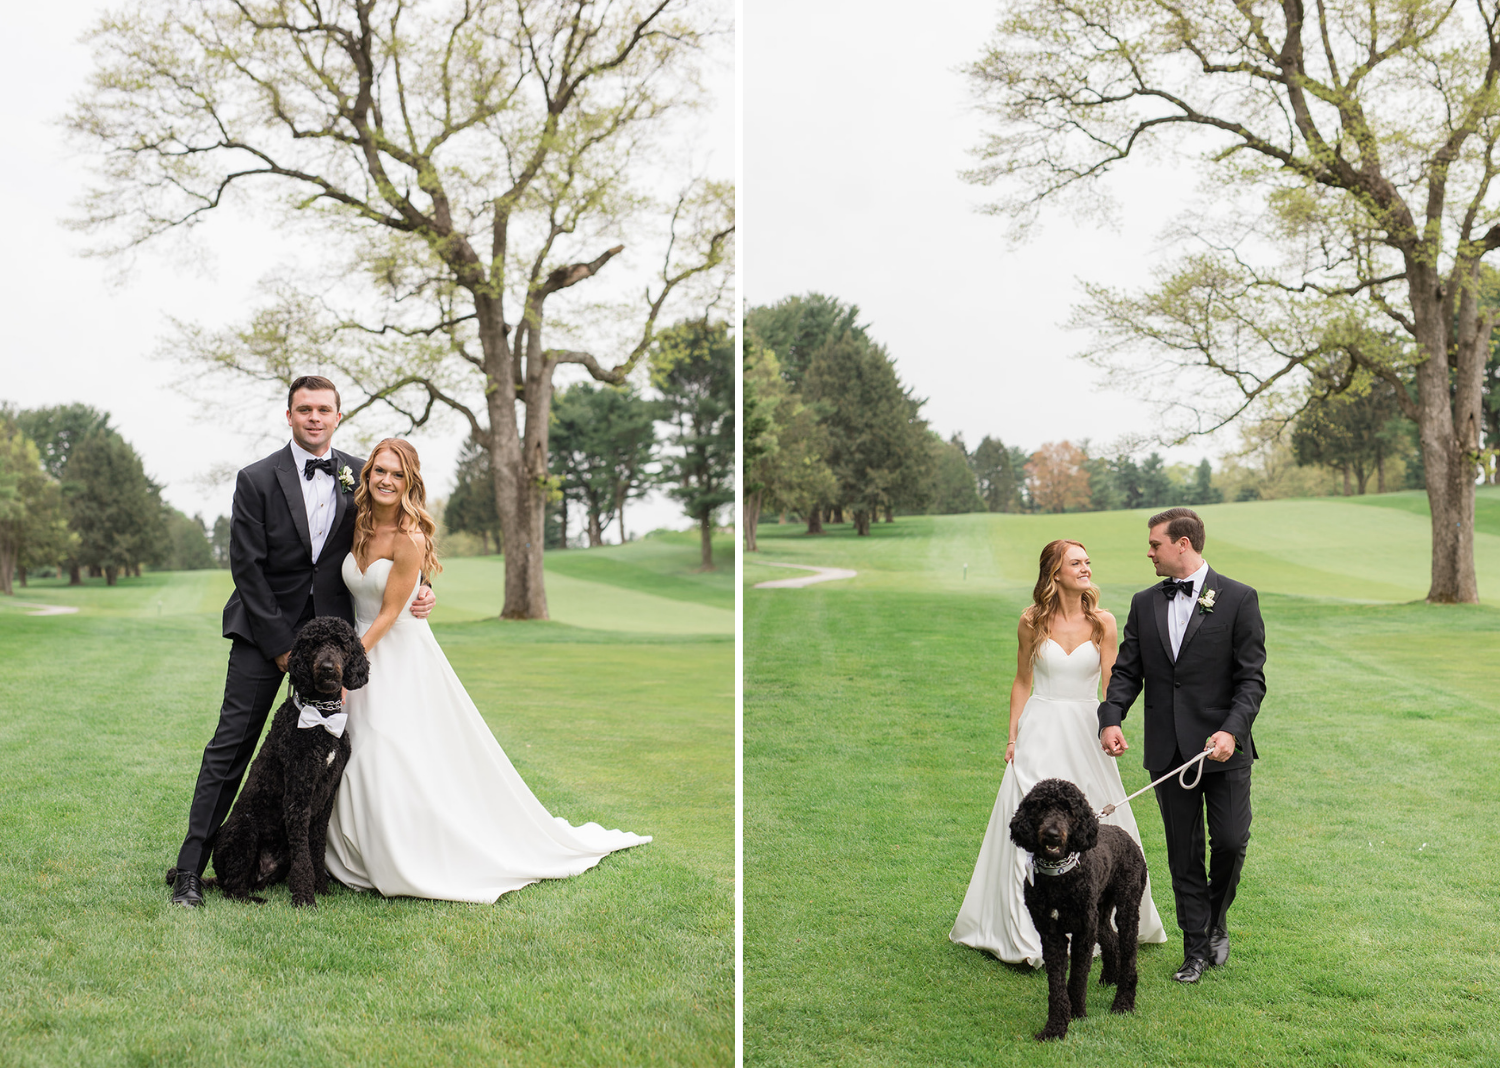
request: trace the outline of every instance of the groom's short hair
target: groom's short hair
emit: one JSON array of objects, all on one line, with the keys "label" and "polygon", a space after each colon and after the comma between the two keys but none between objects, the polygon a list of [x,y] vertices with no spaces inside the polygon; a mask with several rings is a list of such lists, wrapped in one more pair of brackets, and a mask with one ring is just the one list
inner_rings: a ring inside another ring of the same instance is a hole
[{"label": "groom's short hair", "polygon": [[1188,507],[1174,507],[1152,516],[1148,521],[1148,531],[1164,523],[1168,524],[1167,535],[1170,541],[1175,542],[1184,537],[1188,538],[1193,551],[1201,553],[1205,545],[1206,537],[1205,526],[1200,516]]},{"label": "groom's short hair", "polygon": [[322,376],[311,375],[298,377],[291,384],[289,388],[287,405],[288,411],[292,410],[295,393],[300,390],[331,391],[335,394],[336,401],[335,406],[337,411],[341,412],[341,400],[336,385],[329,379]]}]

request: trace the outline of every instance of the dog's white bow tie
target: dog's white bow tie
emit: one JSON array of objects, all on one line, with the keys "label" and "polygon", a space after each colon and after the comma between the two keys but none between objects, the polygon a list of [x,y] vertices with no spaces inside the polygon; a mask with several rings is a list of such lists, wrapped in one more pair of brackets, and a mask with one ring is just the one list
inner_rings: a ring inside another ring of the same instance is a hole
[{"label": "dog's white bow tie", "polygon": [[325,714],[321,709],[326,708],[342,708],[342,700],[322,702],[304,702],[294,691],[292,700],[299,711],[298,729],[321,727],[336,738],[343,735],[349,715],[343,711],[336,711]]}]

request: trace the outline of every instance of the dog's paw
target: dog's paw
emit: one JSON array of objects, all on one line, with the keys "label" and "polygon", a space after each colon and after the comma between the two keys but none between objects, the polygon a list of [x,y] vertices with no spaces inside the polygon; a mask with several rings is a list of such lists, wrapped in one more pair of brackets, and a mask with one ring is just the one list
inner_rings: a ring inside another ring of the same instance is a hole
[{"label": "dog's paw", "polygon": [[1112,971],[1102,971],[1099,981],[1099,985],[1104,986],[1111,985],[1115,985],[1117,981],[1116,977]]},{"label": "dog's paw", "polygon": [[1135,1001],[1133,996],[1128,998],[1121,996],[1117,996],[1111,1007],[1111,1013],[1118,1014],[1134,1013],[1135,1009]]},{"label": "dog's paw", "polygon": [[1049,1027],[1035,1034],[1034,1037],[1036,1041],[1041,1042],[1059,1040],[1065,1037],[1067,1031],[1066,1027],[1059,1029]]},{"label": "dog's paw", "polygon": [[295,907],[316,907],[316,899],[312,896],[303,897],[297,896],[293,896],[291,904]]},{"label": "dog's paw", "polygon": [[1086,1008],[1075,1008],[1071,1010],[1070,1018],[1074,1020],[1083,1019],[1087,1017],[1087,1012]]}]

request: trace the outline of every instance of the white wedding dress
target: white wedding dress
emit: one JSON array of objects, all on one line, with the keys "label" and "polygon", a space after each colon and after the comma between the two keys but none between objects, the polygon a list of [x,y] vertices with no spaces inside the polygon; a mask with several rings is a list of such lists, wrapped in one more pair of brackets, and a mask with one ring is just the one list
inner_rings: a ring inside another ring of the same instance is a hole
[{"label": "white wedding dress", "polygon": [[[407,611],[418,590],[415,585],[395,623],[371,652],[369,685],[349,693],[346,705],[352,750],[329,821],[325,862],[329,873],[349,888],[378,890],[382,895],[486,903],[538,880],[574,876],[596,865],[607,853],[651,841],[651,837],[606,828],[592,822],[577,826],[550,815],[517,773],[455,674],[425,620],[416,619]],[[360,635],[367,631],[378,614],[393,561],[378,559],[362,574],[351,552],[342,563],[342,577],[352,596]]]},{"label": "white wedding dress", "polygon": [[[964,901],[949,938],[954,942],[988,951],[1006,962],[1042,965],[1042,946],[1023,899],[1028,857],[1010,838],[1009,827],[1014,812],[1027,792],[1044,778],[1062,778],[1081,788],[1095,812],[1126,796],[1115,760],[1104,753],[1098,739],[1100,661],[1097,645],[1086,641],[1070,654],[1051,638],[1045,639],[1034,665],[1034,689],[1021,714],[1014,760],[1005,768],[999,792]],[[1151,897],[1149,876],[1140,912],[1139,943],[1165,943],[1166,933]],[[1140,836],[1129,804],[1099,822],[1121,826],[1139,844]]]}]

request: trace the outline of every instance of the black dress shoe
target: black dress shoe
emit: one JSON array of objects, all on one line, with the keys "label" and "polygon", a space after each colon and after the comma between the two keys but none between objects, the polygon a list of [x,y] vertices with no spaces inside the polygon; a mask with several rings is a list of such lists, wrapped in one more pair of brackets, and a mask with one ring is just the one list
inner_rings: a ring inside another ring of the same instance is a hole
[{"label": "black dress shoe", "polygon": [[1180,983],[1189,984],[1198,982],[1203,973],[1210,965],[1208,961],[1202,958],[1192,957],[1187,959],[1173,976],[1174,980]]},{"label": "black dress shoe", "polygon": [[1229,955],[1229,937],[1225,926],[1221,925],[1213,928],[1210,933],[1209,944],[1211,955],[1210,962],[1211,966],[1220,966],[1227,962]]},{"label": "black dress shoe", "polygon": [[182,870],[177,872],[173,885],[171,899],[172,904],[191,908],[203,906],[202,882],[199,875],[191,870]]}]

